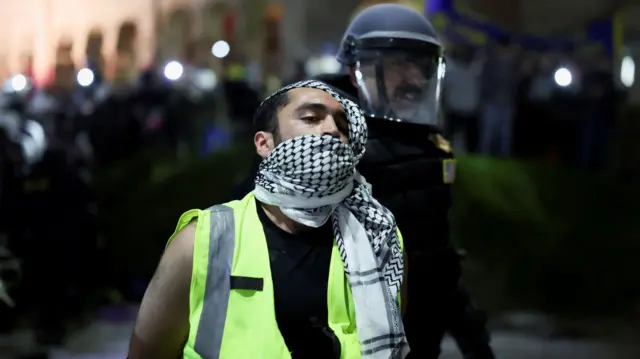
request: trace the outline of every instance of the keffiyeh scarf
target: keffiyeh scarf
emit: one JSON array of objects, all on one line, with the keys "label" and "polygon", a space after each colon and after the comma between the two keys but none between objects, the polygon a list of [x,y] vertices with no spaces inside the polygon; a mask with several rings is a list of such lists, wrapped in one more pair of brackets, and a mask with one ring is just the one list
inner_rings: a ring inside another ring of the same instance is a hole
[{"label": "keffiyeh scarf", "polygon": [[299,82],[283,88],[272,96],[297,88],[311,88],[323,90],[332,95],[343,107],[349,122],[349,143],[345,144],[331,135],[313,135],[301,136],[281,142],[260,165],[255,182],[254,196],[261,202],[279,207],[285,215],[299,223],[312,227],[319,227],[330,219],[337,244],[351,288],[355,306],[356,322],[363,359],[404,359],[409,351],[398,303],[398,296],[402,283],[404,262],[394,216],[389,210],[378,203],[372,196],[370,187],[356,171],[356,166],[364,153],[367,136],[367,128],[361,109],[353,102],[343,97],[322,82],[312,80]]}]

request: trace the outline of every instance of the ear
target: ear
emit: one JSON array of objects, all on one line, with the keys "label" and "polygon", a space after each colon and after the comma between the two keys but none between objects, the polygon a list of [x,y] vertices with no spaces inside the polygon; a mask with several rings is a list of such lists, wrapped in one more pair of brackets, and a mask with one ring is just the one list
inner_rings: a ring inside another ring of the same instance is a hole
[{"label": "ear", "polygon": [[357,88],[358,88],[358,84],[355,75],[355,70],[356,72],[355,66],[350,66],[349,69],[349,74],[350,80],[353,86]]},{"label": "ear", "polygon": [[267,157],[273,150],[275,146],[273,136],[272,134],[264,131],[258,131],[254,136],[254,146],[255,144],[257,154],[263,159]]}]

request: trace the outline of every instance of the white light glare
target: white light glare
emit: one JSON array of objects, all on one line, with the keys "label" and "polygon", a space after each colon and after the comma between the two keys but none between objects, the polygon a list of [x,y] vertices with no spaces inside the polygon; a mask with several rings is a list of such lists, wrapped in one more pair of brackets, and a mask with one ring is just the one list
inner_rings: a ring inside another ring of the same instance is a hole
[{"label": "white light glare", "polygon": [[316,76],[322,74],[335,74],[340,72],[342,65],[336,60],[335,56],[324,55],[322,56],[316,57],[309,59],[305,65],[306,72],[310,76]]},{"label": "white light glare", "polygon": [[79,70],[77,74],[77,81],[79,85],[83,87],[87,87],[91,85],[94,81],[95,77],[93,71],[87,68],[82,68],[84,69]]},{"label": "white light glare", "polygon": [[184,71],[183,67],[179,62],[175,61],[170,61],[172,62],[167,63],[164,68],[164,76],[168,79],[172,81],[174,81],[178,80],[182,76]]},{"label": "white light glare", "polygon": [[230,46],[227,42],[223,40],[218,40],[220,41],[215,42],[211,49],[213,56],[214,56],[218,58],[224,58],[229,54],[230,50]]},{"label": "white light glare", "polygon": [[26,89],[28,82],[27,77],[21,74],[19,74],[14,76],[11,79],[11,87],[13,91],[20,92]]},{"label": "white light glare", "polygon": [[445,77],[446,71],[446,65],[443,61],[438,69],[438,77],[439,79],[443,79]]},{"label": "white light glare", "polygon": [[194,81],[197,88],[204,91],[208,91],[212,90],[216,87],[217,83],[217,77],[214,71],[207,69],[203,69],[196,72]]},{"label": "white light glare", "polygon": [[631,56],[624,56],[622,60],[620,74],[620,78],[621,82],[625,87],[629,88],[633,86],[635,79],[635,62]]},{"label": "white light glare", "polygon": [[554,76],[554,79],[557,85],[561,87],[566,87],[572,84],[572,75],[570,71],[566,68],[562,67],[564,68],[560,68],[555,72]]}]

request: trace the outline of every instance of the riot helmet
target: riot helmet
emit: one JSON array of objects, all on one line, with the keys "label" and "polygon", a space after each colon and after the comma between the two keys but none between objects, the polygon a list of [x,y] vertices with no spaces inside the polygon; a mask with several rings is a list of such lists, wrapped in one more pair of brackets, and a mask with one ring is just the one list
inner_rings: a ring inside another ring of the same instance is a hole
[{"label": "riot helmet", "polygon": [[360,106],[368,117],[421,124],[439,127],[439,106],[442,80],[445,68],[443,49],[430,22],[421,14],[408,7],[397,4],[380,4],[366,8],[354,18],[345,32],[337,57],[338,61],[352,69],[352,79],[358,87]]}]

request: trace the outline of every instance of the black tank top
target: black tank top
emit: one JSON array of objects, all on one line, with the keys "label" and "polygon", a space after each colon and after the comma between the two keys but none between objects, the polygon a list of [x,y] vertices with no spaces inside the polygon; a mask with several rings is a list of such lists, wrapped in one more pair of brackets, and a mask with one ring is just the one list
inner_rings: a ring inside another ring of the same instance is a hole
[{"label": "black tank top", "polygon": [[327,327],[328,310],[327,305],[327,289],[331,254],[333,242],[333,234],[330,224],[326,224],[322,227],[294,234],[289,233],[276,226],[267,216],[259,202],[257,202],[258,214],[263,226],[269,252],[274,289],[276,321],[293,359],[329,359],[339,357],[339,345],[336,338]]}]

